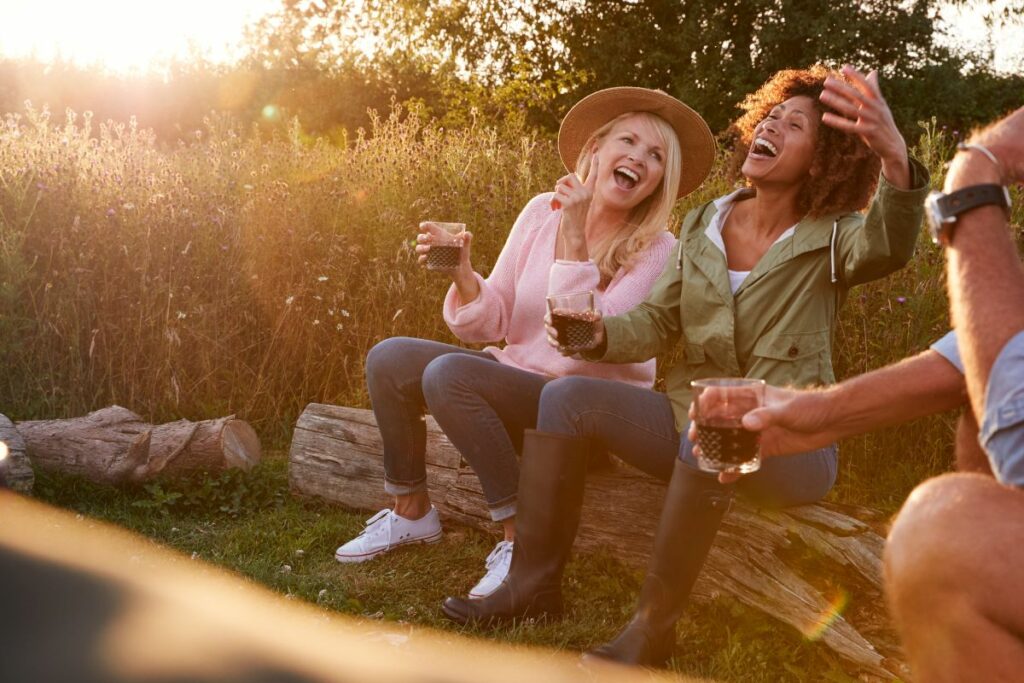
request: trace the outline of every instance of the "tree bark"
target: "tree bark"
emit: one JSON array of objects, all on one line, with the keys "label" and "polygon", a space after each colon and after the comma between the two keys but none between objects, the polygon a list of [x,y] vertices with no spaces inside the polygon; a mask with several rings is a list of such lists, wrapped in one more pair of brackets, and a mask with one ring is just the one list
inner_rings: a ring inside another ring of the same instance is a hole
[{"label": "tree bark", "polygon": [[24,440],[28,456],[36,467],[82,476],[96,482],[108,483],[145,482],[160,476],[174,477],[204,470],[216,470],[237,467],[247,470],[260,461],[261,455],[259,440],[248,424],[231,416],[200,422],[179,421],[161,425],[149,425],[138,415],[120,406],[111,406],[78,418],[18,422],[16,428]]},{"label": "tree bark", "polygon": [[[693,594],[699,602],[727,594],[800,630],[807,637],[822,642],[868,675],[887,679],[908,676],[882,597],[881,560],[884,529],[883,517],[870,509],[822,503],[779,510],[759,510],[740,500],[727,515]],[[373,414],[365,410],[311,403],[299,417],[290,450],[289,479],[291,489],[300,495],[317,497],[350,507],[376,510],[393,504],[384,491],[381,439]],[[575,549],[586,551],[603,550],[639,569],[645,569],[666,487],[662,483],[624,465],[589,474]],[[427,463],[429,496],[443,518],[493,531],[478,479],[434,422],[427,416]]]},{"label": "tree bark", "polygon": [[5,486],[21,493],[27,494],[31,493],[34,483],[34,473],[26,454],[24,441],[9,418],[0,413],[0,442],[6,450],[6,458],[0,464],[0,486]]}]

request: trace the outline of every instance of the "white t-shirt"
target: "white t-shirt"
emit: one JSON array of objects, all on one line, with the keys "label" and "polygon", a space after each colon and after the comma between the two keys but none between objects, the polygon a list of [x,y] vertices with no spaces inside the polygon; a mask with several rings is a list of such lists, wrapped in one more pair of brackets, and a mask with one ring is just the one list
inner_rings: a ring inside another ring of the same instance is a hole
[{"label": "white t-shirt", "polygon": [[[740,189],[713,202],[717,210],[705,231],[705,235],[727,256],[722,234],[722,230],[729,213],[735,205],[738,195],[746,193],[747,189]],[[729,269],[728,273],[732,294],[736,292],[751,271],[737,271]],[[772,246],[795,234],[795,224],[783,232],[777,239]]]}]

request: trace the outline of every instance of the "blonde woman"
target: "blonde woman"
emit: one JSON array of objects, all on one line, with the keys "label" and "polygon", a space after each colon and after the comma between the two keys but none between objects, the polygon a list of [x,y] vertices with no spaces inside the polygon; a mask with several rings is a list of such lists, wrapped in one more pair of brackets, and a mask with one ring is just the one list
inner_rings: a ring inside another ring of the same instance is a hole
[{"label": "blonde woman", "polygon": [[[674,202],[700,185],[710,169],[716,147],[708,126],[696,112],[664,92],[622,86],[603,90],[584,98],[566,115],[559,132],[559,153],[570,173],[557,181],[553,192],[535,196],[521,212],[488,278],[475,272],[471,263],[472,234],[463,232],[461,256],[442,310],[450,329],[463,343],[504,342],[478,351],[423,339],[391,338],[376,345],[368,354],[366,374],[373,409],[382,433],[386,492],[395,496],[395,507],[378,512],[360,535],[336,550],[339,562],[362,562],[401,545],[440,541],[442,530],[426,489],[424,410],[429,411],[480,479],[492,519],[503,523],[505,536],[488,557],[486,575],[469,593],[474,599],[489,595],[506,576],[514,542],[520,452],[524,431],[535,427],[541,391],[550,380],[569,375],[582,375],[620,381],[643,388],[653,387],[655,360],[617,365],[594,364],[562,355],[546,343],[546,296],[593,289],[596,307],[605,317],[623,313],[643,301],[670,255],[675,239],[666,229]],[[439,228],[426,222],[420,228],[417,250],[423,263]]]}]

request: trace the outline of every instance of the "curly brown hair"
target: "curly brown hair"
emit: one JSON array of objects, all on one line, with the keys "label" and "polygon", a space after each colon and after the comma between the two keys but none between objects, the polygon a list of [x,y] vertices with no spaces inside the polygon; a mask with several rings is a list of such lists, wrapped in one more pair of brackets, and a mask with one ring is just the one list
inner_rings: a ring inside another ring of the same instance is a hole
[{"label": "curly brown hair", "polygon": [[[857,211],[864,208],[875,191],[881,166],[880,160],[857,135],[845,133],[826,125],[820,125],[809,175],[797,198],[797,208],[801,213],[813,217]],[[730,126],[726,135],[733,144],[733,155],[729,166],[732,177],[739,178],[757,125],[764,120],[775,106],[793,97],[800,96],[810,97],[820,112],[836,112],[819,101],[825,79],[830,76],[850,82],[841,74],[819,64],[806,69],[783,70],[777,73],[755,92],[747,96],[739,107],[746,112]]]}]

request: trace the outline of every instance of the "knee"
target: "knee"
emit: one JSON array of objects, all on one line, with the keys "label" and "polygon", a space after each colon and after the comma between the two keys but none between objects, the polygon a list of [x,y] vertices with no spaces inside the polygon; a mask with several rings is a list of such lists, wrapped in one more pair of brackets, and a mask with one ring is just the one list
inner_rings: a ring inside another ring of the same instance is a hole
[{"label": "knee", "polygon": [[549,382],[544,386],[539,400],[537,430],[556,433],[576,433],[579,416],[579,410],[585,403],[585,399],[594,389],[592,381],[582,377],[563,377]]},{"label": "knee", "polygon": [[458,353],[451,353],[437,356],[427,364],[424,370],[422,378],[422,387],[424,396],[428,403],[433,399],[442,399],[448,396],[460,379],[465,376],[465,366],[474,359],[470,356]]},{"label": "knee", "polygon": [[979,524],[979,516],[987,507],[988,487],[995,484],[990,478],[978,475],[951,474],[930,479],[914,489],[894,521],[888,539],[884,556],[885,583],[890,602],[898,621],[927,619],[936,614],[948,612],[947,608],[953,601],[961,605],[972,600],[973,579],[979,562],[984,562],[986,554],[979,549],[985,544],[984,524]]},{"label": "knee", "polygon": [[416,340],[406,337],[394,337],[383,340],[372,347],[367,355],[365,364],[367,380],[371,382],[375,379],[380,378],[397,367],[403,358],[407,357],[409,345]]}]

